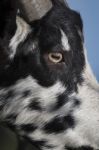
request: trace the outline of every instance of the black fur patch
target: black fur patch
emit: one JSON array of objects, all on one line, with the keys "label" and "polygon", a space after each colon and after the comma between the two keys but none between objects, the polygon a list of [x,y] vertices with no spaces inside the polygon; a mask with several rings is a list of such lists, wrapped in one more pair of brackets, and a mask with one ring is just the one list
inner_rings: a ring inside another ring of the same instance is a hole
[{"label": "black fur patch", "polygon": [[42,129],[47,133],[56,133],[57,134],[63,132],[63,131],[68,129],[69,128],[73,128],[75,124],[73,117],[70,115],[66,116],[63,117],[61,115],[60,117],[56,117],[49,122],[45,124],[44,128]]},{"label": "black fur patch", "polygon": [[17,116],[16,114],[10,114],[12,115],[8,115],[5,119],[5,122],[10,129],[14,131],[17,129],[17,125],[15,125],[15,123]]},{"label": "black fur patch", "polygon": [[32,140],[32,142],[30,138],[30,142],[36,147],[40,150],[44,147],[45,147],[47,142],[46,139],[38,140],[39,141],[35,140]]},{"label": "black fur patch", "polygon": [[13,90],[9,90],[5,96],[4,98],[7,99],[13,98],[15,95]]},{"label": "black fur patch", "polygon": [[15,122],[16,118],[17,118],[17,114],[11,114],[7,116],[6,119],[7,121],[11,122]]},{"label": "black fur patch", "polygon": [[80,105],[81,103],[79,99],[75,98],[74,99],[74,107],[76,107]]},{"label": "black fur patch", "polygon": [[3,107],[4,109],[5,103],[5,96],[6,95],[2,94],[0,96],[0,103],[1,101],[0,107],[0,111],[2,111]]},{"label": "black fur patch", "polygon": [[52,149],[56,147],[52,145],[48,145],[47,143],[47,140],[45,139],[41,140],[37,140],[39,141],[34,140],[33,139],[32,144],[40,150],[43,148],[43,147],[47,149]]},{"label": "black fur patch", "polygon": [[31,91],[29,90],[27,90],[22,93],[22,97],[25,98],[29,96],[30,96]]},{"label": "black fur patch", "polygon": [[30,103],[28,107],[29,107],[30,110],[33,110],[42,111],[42,108],[39,101],[37,100],[39,99],[33,99],[31,103]]},{"label": "black fur patch", "polygon": [[37,128],[37,126],[32,123],[33,124],[24,124],[20,126],[21,130],[26,131],[24,132],[30,133],[36,130]]},{"label": "black fur patch", "polygon": [[80,146],[82,147],[74,148],[65,147],[66,149],[67,150],[94,150],[92,147],[88,146]]},{"label": "black fur patch", "polygon": [[54,107],[52,105],[52,109],[50,110],[55,111],[59,109],[63,106],[64,106],[64,104],[68,102],[68,98],[66,94],[67,93],[64,93],[62,94],[57,97],[57,101]]}]

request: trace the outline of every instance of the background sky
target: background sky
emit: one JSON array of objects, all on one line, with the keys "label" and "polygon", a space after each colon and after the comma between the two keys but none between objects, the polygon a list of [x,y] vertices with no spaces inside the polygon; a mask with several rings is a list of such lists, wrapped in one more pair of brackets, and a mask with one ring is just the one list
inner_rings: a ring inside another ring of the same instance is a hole
[{"label": "background sky", "polygon": [[99,0],[67,0],[68,3],[70,7],[78,11],[81,15],[83,20],[84,28],[85,43],[86,49],[87,47],[88,59],[91,65],[92,69],[98,80],[99,82]]}]

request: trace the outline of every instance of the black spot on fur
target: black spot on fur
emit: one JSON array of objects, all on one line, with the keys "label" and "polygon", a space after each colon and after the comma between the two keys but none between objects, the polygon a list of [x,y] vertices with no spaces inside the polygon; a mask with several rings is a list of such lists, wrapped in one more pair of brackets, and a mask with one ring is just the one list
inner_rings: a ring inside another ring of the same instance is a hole
[{"label": "black spot on fur", "polygon": [[36,130],[37,129],[37,125],[36,127],[33,123],[31,124],[24,124],[20,126],[21,130],[23,130],[28,133],[30,133]]},{"label": "black spot on fur", "polygon": [[16,120],[17,116],[16,114],[11,114],[7,116],[6,119],[6,120],[10,122],[14,122]]},{"label": "black spot on fur", "polygon": [[65,145],[65,149],[68,150],[95,150],[91,147],[89,146],[82,146],[77,148],[73,148],[67,147]]},{"label": "black spot on fur", "polygon": [[41,150],[43,146],[44,148],[46,144],[47,146],[47,140],[45,139],[37,140],[29,138],[27,135],[22,136],[27,140],[34,146],[39,150]]},{"label": "black spot on fur", "polygon": [[5,95],[2,95],[1,93],[0,98],[0,103],[1,101],[0,107],[0,111],[2,111],[3,107],[4,109],[5,103]]},{"label": "black spot on fur", "polygon": [[47,149],[51,149],[55,148],[55,146],[47,144],[48,142],[46,140],[34,141],[36,140],[32,141],[32,144],[36,146],[37,148],[41,150],[43,147]]},{"label": "black spot on fur", "polygon": [[37,148],[41,150],[43,147],[47,149],[51,149],[55,148],[55,146],[47,144],[48,143],[47,140],[43,139],[44,140],[38,140],[40,141],[33,140],[32,143],[33,145],[37,147]]},{"label": "black spot on fur", "polygon": [[46,133],[56,133],[56,134],[60,133],[69,128],[73,128],[75,123],[73,117],[70,115],[66,116],[63,117],[61,115],[60,117],[56,117],[49,122],[45,124],[45,125],[43,129]]},{"label": "black spot on fur", "polygon": [[22,93],[22,97],[25,98],[31,95],[29,94],[31,93],[30,90],[27,90]]},{"label": "black spot on fur", "polygon": [[15,123],[17,116],[16,114],[11,114],[6,117],[6,121],[5,122],[10,129],[14,131],[16,130],[17,126],[16,124],[15,126]]},{"label": "black spot on fur", "polygon": [[32,141],[33,145],[40,149],[45,146],[47,141],[45,139],[43,140],[37,140],[39,141],[34,140]]},{"label": "black spot on fur", "polygon": [[67,93],[62,93],[64,94],[59,95],[57,99],[56,105],[54,106],[52,110],[55,111],[59,109],[63,106],[64,106],[65,103],[68,102],[68,98],[66,94]]},{"label": "black spot on fur", "polygon": [[68,129],[69,128],[73,128],[75,124],[75,122],[73,116],[69,115],[68,115],[64,117],[64,121],[66,124]]},{"label": "black spot on fur", "polygon": [[13,90],[9,90],[5,96],[5,99],[9,99],[14,97],[14,95],[15,95]]},{"label": "black spot on fur", "polygon": [[46,143],[45,147],[48,149],[52,149],[56,147],[52,145],[47,145]]},{"label": "black spot on fur", "polygon": [[76,98],[74,98],[74,105],[75,107],[80,105],[80,100]]},{"label": "black spot on fur", "polygon": [[42,109],[41,105],[40,107],[40,101],[39,103],[38,99],[33,99],[31,103],[29,105],[29,109],[34,110],[41,111]]}]

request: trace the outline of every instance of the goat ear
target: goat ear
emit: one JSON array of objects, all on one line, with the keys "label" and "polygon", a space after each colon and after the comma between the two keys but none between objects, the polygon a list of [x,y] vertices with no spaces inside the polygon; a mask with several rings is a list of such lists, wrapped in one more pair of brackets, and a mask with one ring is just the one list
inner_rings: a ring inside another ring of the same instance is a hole
[{"label": "goat ear", "polygon": [[16,29],[16,21],[17,7],[17,0],[0,0],[0,37],[3,38],[6,36],[6,37],[8,36],[12,36],[14,33]]},{"label": "goat ear", "polygon": [[72,17],[74,25],[76,28],[78,32],[78,33],[83,41],[84,41],[83,32],[83,23],[81,17],[79,13],[75,11],[73,11],[73,19]]},{"label": "goat ear", "polygon": [[54,7],[55,6],[61,7],[61,6],[66,9],[67,8],[69,8],[69,6],[66,0],[51,0],[51,1]]}]

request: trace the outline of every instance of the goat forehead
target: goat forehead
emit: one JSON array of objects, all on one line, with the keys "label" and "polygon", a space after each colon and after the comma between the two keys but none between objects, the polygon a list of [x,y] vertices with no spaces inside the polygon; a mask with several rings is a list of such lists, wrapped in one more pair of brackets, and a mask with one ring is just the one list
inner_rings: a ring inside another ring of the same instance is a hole
[{"label": "goat forehead", "polygon": [[[32,33],[32,30],[30,26],[21,18],[17,16],[16,20],[17,28],[15,34],[10,41],[9,47],[10,49],[10,56],[8,57],[13,58],[14,58],[15,55],[18,47],[20,43],[24,42],[30,33]],[[61,36],[60,37],[58,36],[57,35],[55,31],[54,38],[57,37],[56,39],[58,39],[57,44],[55,40],[52,41],[55,42],[57,45],[59,41],[61,41],[62,49],[65,51],[69,51],[70,49],[69,39],[68,38],[64,31],[60,28],[60,29],[57,30],[60,31]],[[38,44],[33,43],[33,49],[35,49],[37,45]],[[50,30],[49,33],[51,36]],[[52,38],[53,40],[53,35]],[[47,41],[49,41],[48,39]],[[47,42],[46,43],[47,45]]]}]

